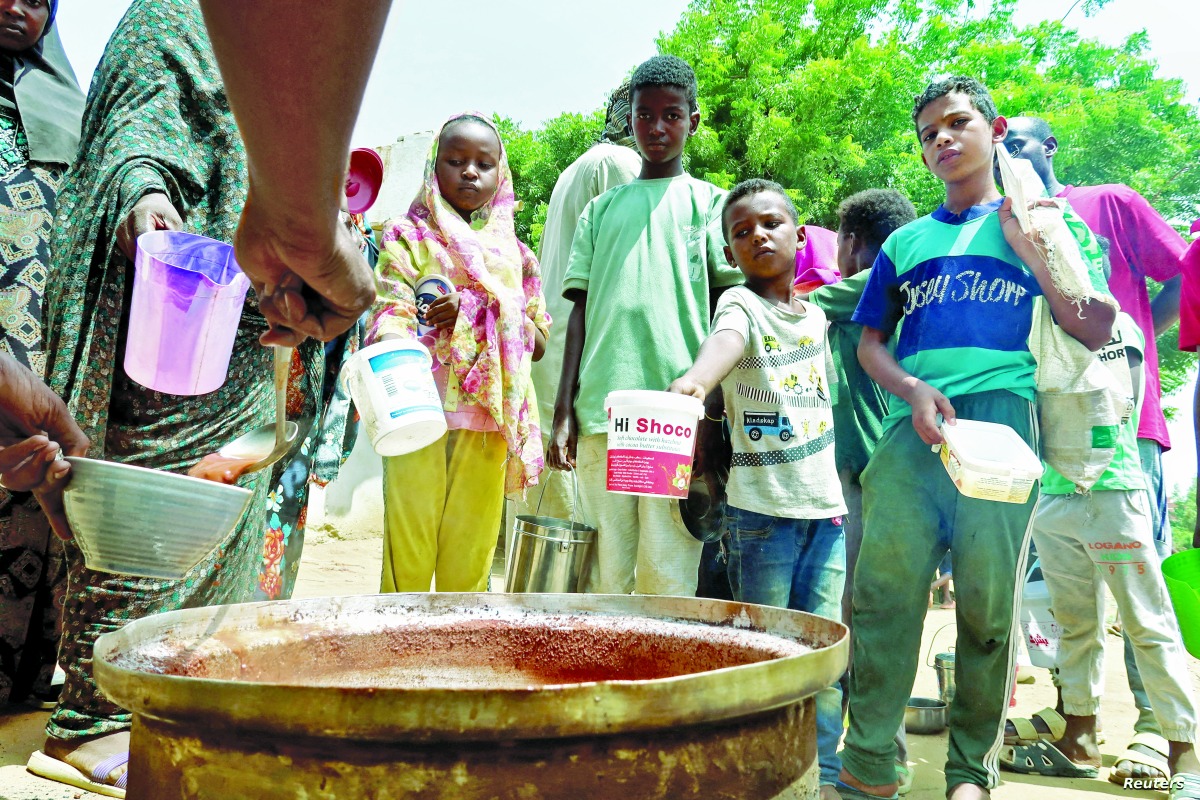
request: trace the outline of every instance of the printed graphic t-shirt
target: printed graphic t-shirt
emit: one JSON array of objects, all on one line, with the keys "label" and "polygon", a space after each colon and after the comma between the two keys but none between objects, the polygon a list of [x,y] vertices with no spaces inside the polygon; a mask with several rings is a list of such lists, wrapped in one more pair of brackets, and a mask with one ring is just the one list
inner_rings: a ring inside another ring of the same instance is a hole
[{"label": "printed graphic t-shirt", "polygon": [[[1027,342],[1032,322],[1033,298],[1042,293],[1037,280],[1004,239],[997,213],[1001,199],[954,214],[943,206],[892,233],[882,247],[853,318],[858,324],[893,333],[894,356],[902,368],[950,398],[992,390],[1008,390],[1032,402],[1036,399],[1035,364]],[[1068,211],[1065,216],[1088,264],[1092,287],[1107,294],[1101,249],[1095,237],[1077,217]],[[884,429],[912,415],[911,407],[902,398],[891,396]]]},{"label": "printed graphic t-shirt", "polygon": [[571,290],[586,290],[585,340],[581,359],[575,409],[581,437],[608,431],[604,399],[613,390],[664,390],[690,367],[709,330],[709,288],[742,283],[742,273],[726,263],[720,213],[726,192],[716,186],[685,175],[672,178],[639,180],[611,189],[590,202],[580,217],[563,285],[564,295]]},{"label": "printed graphic t-shirt", "polygon": [[728,330],[738,332],[746,342],[743,357],[722,384],[732,440],[732,466],[727,487],[728,503],[734,507],[771,516],[795,519],[826,519],[846,513],[835,463],[831,376],[826,335],[826,316],[815,304],[803,303],[803,312],[788,311],[771,304],[744,287],[734,287],[721,296],[713,322],[713,332]]},{"label": "printed graphic t-shirt", "polygon": [[[1114,323],[1112,339],[1097,352],[1097,356],[1122,382],[1130,379],[1127,348],[1136,351],[1142,358],[1143,368],[1140,372],[1138,395],[1138,407],[1118,433],[1116,452],[1108,468],[1092,487],[1091,491],[1110,490],[1138,490],[1147,488],[1145,474],[1142,468],[1138,444],[1138,428],[1139,412],[1146,394],[1145,341],[1139,326],[1129,314],[1121,312]],[[1046,494],[1070,494],[1075,492],[1075,485],[1063,477],[1047,464],[1041,483],[1041,491]]]}]

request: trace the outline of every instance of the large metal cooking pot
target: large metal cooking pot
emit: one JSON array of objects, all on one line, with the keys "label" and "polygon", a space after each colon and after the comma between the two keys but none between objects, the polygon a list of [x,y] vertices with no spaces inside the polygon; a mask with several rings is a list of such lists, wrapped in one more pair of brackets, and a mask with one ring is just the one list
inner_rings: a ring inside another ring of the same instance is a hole
[{"label": "large metal cooking pot", "polygon": [[813,615],[754,605],[673,597],[483,593],[387,595],[262,603],[186,610],[145,618],[97,640],[95,674],[106,695],[134,713],[128,797],[139,798],[498,798],[816,798],[814,694],[838,680],[847,665],[846,627]]}]

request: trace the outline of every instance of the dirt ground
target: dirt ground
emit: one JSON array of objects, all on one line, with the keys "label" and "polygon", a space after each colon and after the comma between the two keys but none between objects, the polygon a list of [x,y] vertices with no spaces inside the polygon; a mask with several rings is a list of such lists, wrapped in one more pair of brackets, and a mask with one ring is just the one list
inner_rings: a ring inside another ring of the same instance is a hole
[{"label": "dirt ground", "polygon": [[[310,527],[295,597],[367,594],[378,590],[382,550],[378,531],[356,526],[357,535],[344,536],[337,527],[324,520],[318,503],[310,517]],[[101,796],[33,777],[23,767],[30,752],[41,747],[47,711],[0,714],[0,800],[92,800]],[[996,800],[1055,800],[1113,795],[1125,797],[1165,797],[1165,793],[1127,791],[1106,781],[1107,770],[1102,770],[1100,779],[1072,780],[1020,776],[1003,771],[1003,783],[991,793]],[[1126,682],[1120,639],[1109,635],[1105,699],[1101,722],[1108,741],[1101,746],[1108,767],[1127,744],[1136,717]],[[943,769],[948,739],[944,733],[936,736],[909,736],[910,760],[915,766],[915,786],[909,797],[915,800],[931,800],[944,797],[945,787]],[[930,610],[924,629],[922,660],[930,652],[944,652],[953,641],[953,610]],[[1055,694],[1046,671],[1037,669],[1035,684],[1018,686],[1015,714],[1027,715],[1054,703]],[[913,692],[917,696],[937,696],[934,668],[923,666],[918,671]],[[1194,687],[1200,687],[1200,661],[1191,659],[1189,665]]]}]

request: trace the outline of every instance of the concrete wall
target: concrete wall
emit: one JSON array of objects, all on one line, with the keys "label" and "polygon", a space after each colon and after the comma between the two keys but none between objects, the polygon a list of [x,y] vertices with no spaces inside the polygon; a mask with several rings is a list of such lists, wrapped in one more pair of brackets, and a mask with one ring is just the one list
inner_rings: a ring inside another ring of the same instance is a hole
[{"label": "concrete wall", "polygon": [[[331,528],[338,537],[350,539],[379,536],[383,527],[382,460],[374,451],[361,427],[355,448],[336,479],[323,492],[314,491],[310,518]],[[367,213],[368,222],[378,231],[387,220],[405,214],[422,183],[425,164],[434,135],[431,130],[401,136],[393,143],[375,148],[384,161],[384,181],[377,201]]]},{"label": "concrete wall", "polygon": [[374,205],[367,213],[368,220],[377,230],[387,220],[406,213],[422,183],[425,164],[434,136],[432,130],[400,136],[394,143],[375,148],[384,161],[384,180],[379,197]]}]

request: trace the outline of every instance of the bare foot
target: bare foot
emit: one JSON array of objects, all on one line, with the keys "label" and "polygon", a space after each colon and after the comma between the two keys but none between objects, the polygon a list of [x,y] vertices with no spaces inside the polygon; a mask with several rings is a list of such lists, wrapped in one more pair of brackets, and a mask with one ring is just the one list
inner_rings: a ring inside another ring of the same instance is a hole
[{"label": "bare foot", "polygon": [[947,800],[986,800],[991,797],[989,789],[970,783],[961,783],[952,787],[947,790]]},{"label": "bare foot", "polygon": [[[1113,776],[1122,780],[1129,778],[1141,780],[1166,779],[1168,775],[1153,766],[1123,759],[1119,759],[1114,765],[1112,769]],[[1130,743],[1127,749],[1141,753],[1155,760],[1162,760],[1163,754],[1151,747],[1138,743]]]},{"label": "bare foot", "polygon": [[1186,773],[1200,776],[1200,760],[1192,743],[1170,741],[1169,745],[1170,751],[1168,761],[1172,776],[1178,773]]},{"label": "bare foot", "polygon": [[843,768],[840,773],[839,780],[843,783],[869,795],[873,795],[884,798],[890,798],[896,794],[898,787],[896,782],[880,785],[867,785],[855,777]]},{"label": "bare foot", "polygon": [[[91,776],[95,768],[112,756],[129,752],[130,735],[127,730],[82,741],[47,738],[43,750],[46,755],[67,763],[87,776]],[[127,764],[115,769],[106,776],[105,783],[115,784],[127,770]]]},{"label": "bare foot", "polygon": [[1096,717],[1064,715],[1067,725],[1062,738],[1054,742],[1055,747],[1074,763],[1083,766],[1102,767],[1102,758],[1096,739]]}]

